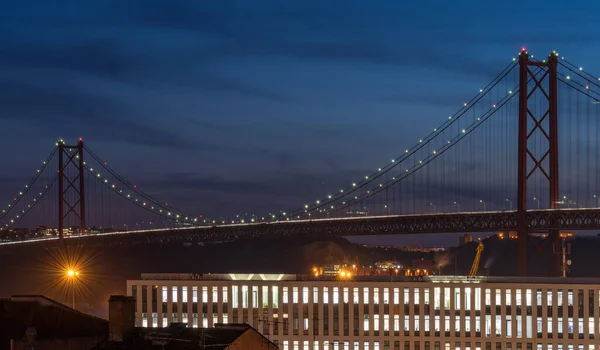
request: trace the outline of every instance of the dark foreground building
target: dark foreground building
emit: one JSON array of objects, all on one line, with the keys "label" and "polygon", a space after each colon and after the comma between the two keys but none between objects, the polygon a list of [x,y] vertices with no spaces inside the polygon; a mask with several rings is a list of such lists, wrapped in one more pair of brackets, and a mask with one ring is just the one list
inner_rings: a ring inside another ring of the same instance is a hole
[{"label": "dark foreground building", "polygon": [[111,296],[109,303],[109,333],[108,340],[99,344],[95,349],[125,349],[129,350],[156,349],[179,349],[184,350],[191,349],[236,350],[248,349],[257,350],[274,350],[279,348],[253,328],[246,324],[216,324],[214,328],[187,328],[187,324],[179,323],[173,323],[165,328],[135,328],[135,298],[123,296]]},{"label": "dark foreground building", "polygon": [[238,350],[242,349],[263,350],[275,350],[279,348],[253,328],[246,324],[216,324],[214,328],[187,328],[186,324],[174,323],[164,328],[135,328],[135,301],[132,297],[112,296],[109,301],[109,321],[98,318],[82,313],[43,296],[33,296],[15,296],[5,299],[0,299],[0,349],[21,350],[60,350],[113,349],[141,350],[150,349],[182,349]]},{"label": "dark foreground building", "polygon": [[52,349],[90,349],[107,337],[109,326],[108,321],[82,313],[46,297],[37,295],[22,295],[4,299],[0,299],[0,349],[22,350],[29,349],[41,350]]}]

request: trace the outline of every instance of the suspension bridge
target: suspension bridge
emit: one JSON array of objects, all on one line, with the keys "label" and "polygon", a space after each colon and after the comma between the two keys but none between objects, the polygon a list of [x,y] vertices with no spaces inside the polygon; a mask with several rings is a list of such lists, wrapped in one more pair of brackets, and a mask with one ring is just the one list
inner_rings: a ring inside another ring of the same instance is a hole
[{"label": "suspension bridge", "polygon": [[[546,243],[553,247],[560,246],[560,230],[595,230],[600,228],[600,179],[598,175],[600,160],[600,79],[554,52],[539,59],[523,49],[490,82],[461,104],[455,114],[443,116],[439,126],[371,173],[293,209],[275,208],[269,213],[236,213],[229,217],[209,217],[180,210],[146,193],[122,177],[80,139],[71,145],[60,139],[31,180],[2,209],[0,216],[0,238],[5,245],[54,240],[105,239],[140,242],[152,239],[163,241],[223,240],[269,236],[308,235],[326,234],[338,236],[425,233],[517,231],[519,275],[527,275],[527,261],[539,247],[531,247],[530,234],[547,233]],[[559,256],[550,256],[550,275],[560,274]],[[36,228],[23,231],[24,224]]]}]

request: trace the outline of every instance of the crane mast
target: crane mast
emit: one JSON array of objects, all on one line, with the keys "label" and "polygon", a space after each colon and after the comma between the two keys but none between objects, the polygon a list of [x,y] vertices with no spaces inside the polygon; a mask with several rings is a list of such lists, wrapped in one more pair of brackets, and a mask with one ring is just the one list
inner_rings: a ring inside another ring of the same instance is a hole
[{"label": "crane mast", "polygon": [[471,269],[468,276],[473,277],[477,275],[480,260],[481,254],[482,253],[484,249],[484,245],[480,242],[477,247],[476,250],[476,255],[473,262]]}]

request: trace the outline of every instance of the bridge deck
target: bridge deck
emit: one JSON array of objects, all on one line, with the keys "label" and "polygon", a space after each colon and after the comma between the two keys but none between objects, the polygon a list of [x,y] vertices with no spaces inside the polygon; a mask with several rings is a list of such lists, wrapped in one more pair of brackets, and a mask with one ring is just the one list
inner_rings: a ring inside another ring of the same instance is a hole
[{"label": "bridge deck", "polygon": [[[190,227],[167,229],[144,230],[87,235],[69,237],[69,239],[94,239],[124,241],[145,241],[157,239],[167,242],[184,241],[225,241],[243,238],[320,235],[346,236],[367,235],[446,233],[475,232],[494,232],[516,230],[516,211],[502,211],[498,212],[428,214],[416,215],[395,215],[383,216],[281,221],[277,222]],[[600,229],[600,208],[586,209],[530,210],[527,214],[528,226],[531,233],[545,232],[550,229],[568,230],[568,231]],[[9,244],[51,240],[51,238],[7,243]]]}]

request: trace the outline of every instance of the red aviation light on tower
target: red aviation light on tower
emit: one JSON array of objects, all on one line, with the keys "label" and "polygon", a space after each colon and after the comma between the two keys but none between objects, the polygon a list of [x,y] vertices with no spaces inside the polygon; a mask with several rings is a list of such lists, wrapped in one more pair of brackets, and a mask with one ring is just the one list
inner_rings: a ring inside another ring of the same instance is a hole
[{"label": "red aviation light on tower", "polygon": [[82,136],[81,138],[80,136],[78,139],[79,142],[82,142],[83,140]]},{"label": "red aviation light on tower", "polygon": [[524,47],[522,47],[521,51],[524,52],[526,52],[526,48]]}]

